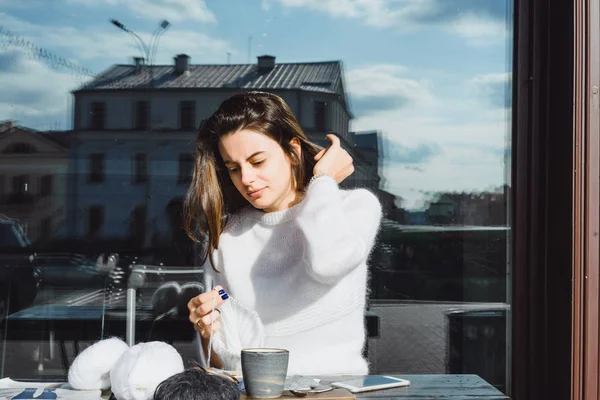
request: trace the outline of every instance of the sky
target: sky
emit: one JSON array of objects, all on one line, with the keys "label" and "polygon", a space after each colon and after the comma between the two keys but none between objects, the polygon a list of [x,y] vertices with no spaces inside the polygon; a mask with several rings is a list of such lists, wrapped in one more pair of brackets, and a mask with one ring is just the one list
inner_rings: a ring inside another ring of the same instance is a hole
[{"label": "sky", "polygon": [[[352,114],[351,131],[380,131],[383,139],[382,188],[400,197],[405,208],[418,209],[424,205],[430,193],[444,191],[483,191],[509,183],[513,20],[512,2],[508,0],[0,0],[0,120],[13,119],[26,126],[38,129],[69,129],[72,125],[71,91],[89,79],[82,71],[101,72],[116,63],[128,63],[140,53],[131,37],[108,22],[111,18],[119,20],[147,41],[164,18],[172,24],[160,38],[155,64],[172,64],[174,54],[190,54],[192,64],[256,62],[256,55],[273,54],[279,62],[300,62],[341,60]],[[45,49],[44,57],[34,56],[30,45]],[[58,58],[69,61],[71,68],[59,65]]]}]

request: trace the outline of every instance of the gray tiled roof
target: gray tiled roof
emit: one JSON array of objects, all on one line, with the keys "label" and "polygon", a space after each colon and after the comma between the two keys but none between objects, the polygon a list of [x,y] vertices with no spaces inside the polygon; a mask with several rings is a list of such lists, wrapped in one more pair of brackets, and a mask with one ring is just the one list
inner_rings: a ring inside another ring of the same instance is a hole
[{"label": "gray tiled roof", "polygon": [[10,133],[19,132],[27,132],[31,133],[36,134],[61,146],[61,147],[68,148],[70,144],[71,131],[55,131],[45,132],[26,127],[25,126],[15,125],[9,129],[0,131],[0,136],[6,135]]},{"label": "gray tiled roof", "polygon": [[265,90],[288,89],[297,89],[330,93],[337,93],[342,80],[342,67],[339,61],[303,63],[276,63],[273,69],[262,72],[257,69],[257,64],[226,65],[190,65],[188,71],[179,75],[175,73],[175,67],[171,65],[145,67],[137,73],[135,65],[115,65],[111,67],[92,81],[82,86],[79,90],[149,88],[154,76],[154,87],[158,89],[197,88],[231,88]]}]

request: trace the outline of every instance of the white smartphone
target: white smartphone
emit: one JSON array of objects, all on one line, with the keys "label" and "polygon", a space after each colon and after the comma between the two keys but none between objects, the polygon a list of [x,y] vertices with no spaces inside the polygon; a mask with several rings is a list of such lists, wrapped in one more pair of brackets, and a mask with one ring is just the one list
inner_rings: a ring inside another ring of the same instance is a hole
[{"label": "white smartphone", "polygon": [[353,393],[357,393],[389,388],[409,386],[411,381],[391,376],[374,375],[372,376],[367,376],[363,378],[352,380],[331,383],[332,386],[346,389]]}]

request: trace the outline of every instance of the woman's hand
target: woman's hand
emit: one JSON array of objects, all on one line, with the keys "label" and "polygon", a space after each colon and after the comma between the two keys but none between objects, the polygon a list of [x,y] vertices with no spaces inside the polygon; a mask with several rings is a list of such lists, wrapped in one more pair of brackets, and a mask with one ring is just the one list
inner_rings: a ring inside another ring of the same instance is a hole
[{"label": "woman's hand", "polygon": [[333,143],[329,147],[320,151],[314,158],[317,162],[313,169],[313,175],[317,175],[320,174],[332,177],[338,184],[340,183],[354,172],[353,158],[341,147],[339,138],[333,134],[329,134],[325,137]]},{"label": "woman's hand", "polygon": [[[225,292],[221,286],[216,286],[212,291],[201,294],[191,299],[188,304],[190,322],[194,325],[194,329],[199,333],[203,339],[209,339],[211,332],[211,321],[212,323],[212,333],[213,335],[220,330],[220,312],[218,309],[219,305],[223,304],[229,296]],[[214,305],[215,310],[212,311]]]}]

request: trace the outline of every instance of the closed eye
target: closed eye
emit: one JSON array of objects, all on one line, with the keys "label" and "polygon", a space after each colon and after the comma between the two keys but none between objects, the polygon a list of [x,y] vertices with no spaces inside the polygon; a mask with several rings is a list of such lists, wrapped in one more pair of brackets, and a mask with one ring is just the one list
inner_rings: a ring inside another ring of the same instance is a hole
[{"label": "closed eye", "polygon": [[[227,167],[228,171],[231,173],[235,172],[239,170],[239,166],[230,166],[232,167]],[[255,166],[259,166],[263,164],[266,160],[267,159],[265,159],[261,160],[252,162],[252,165]]]}]

